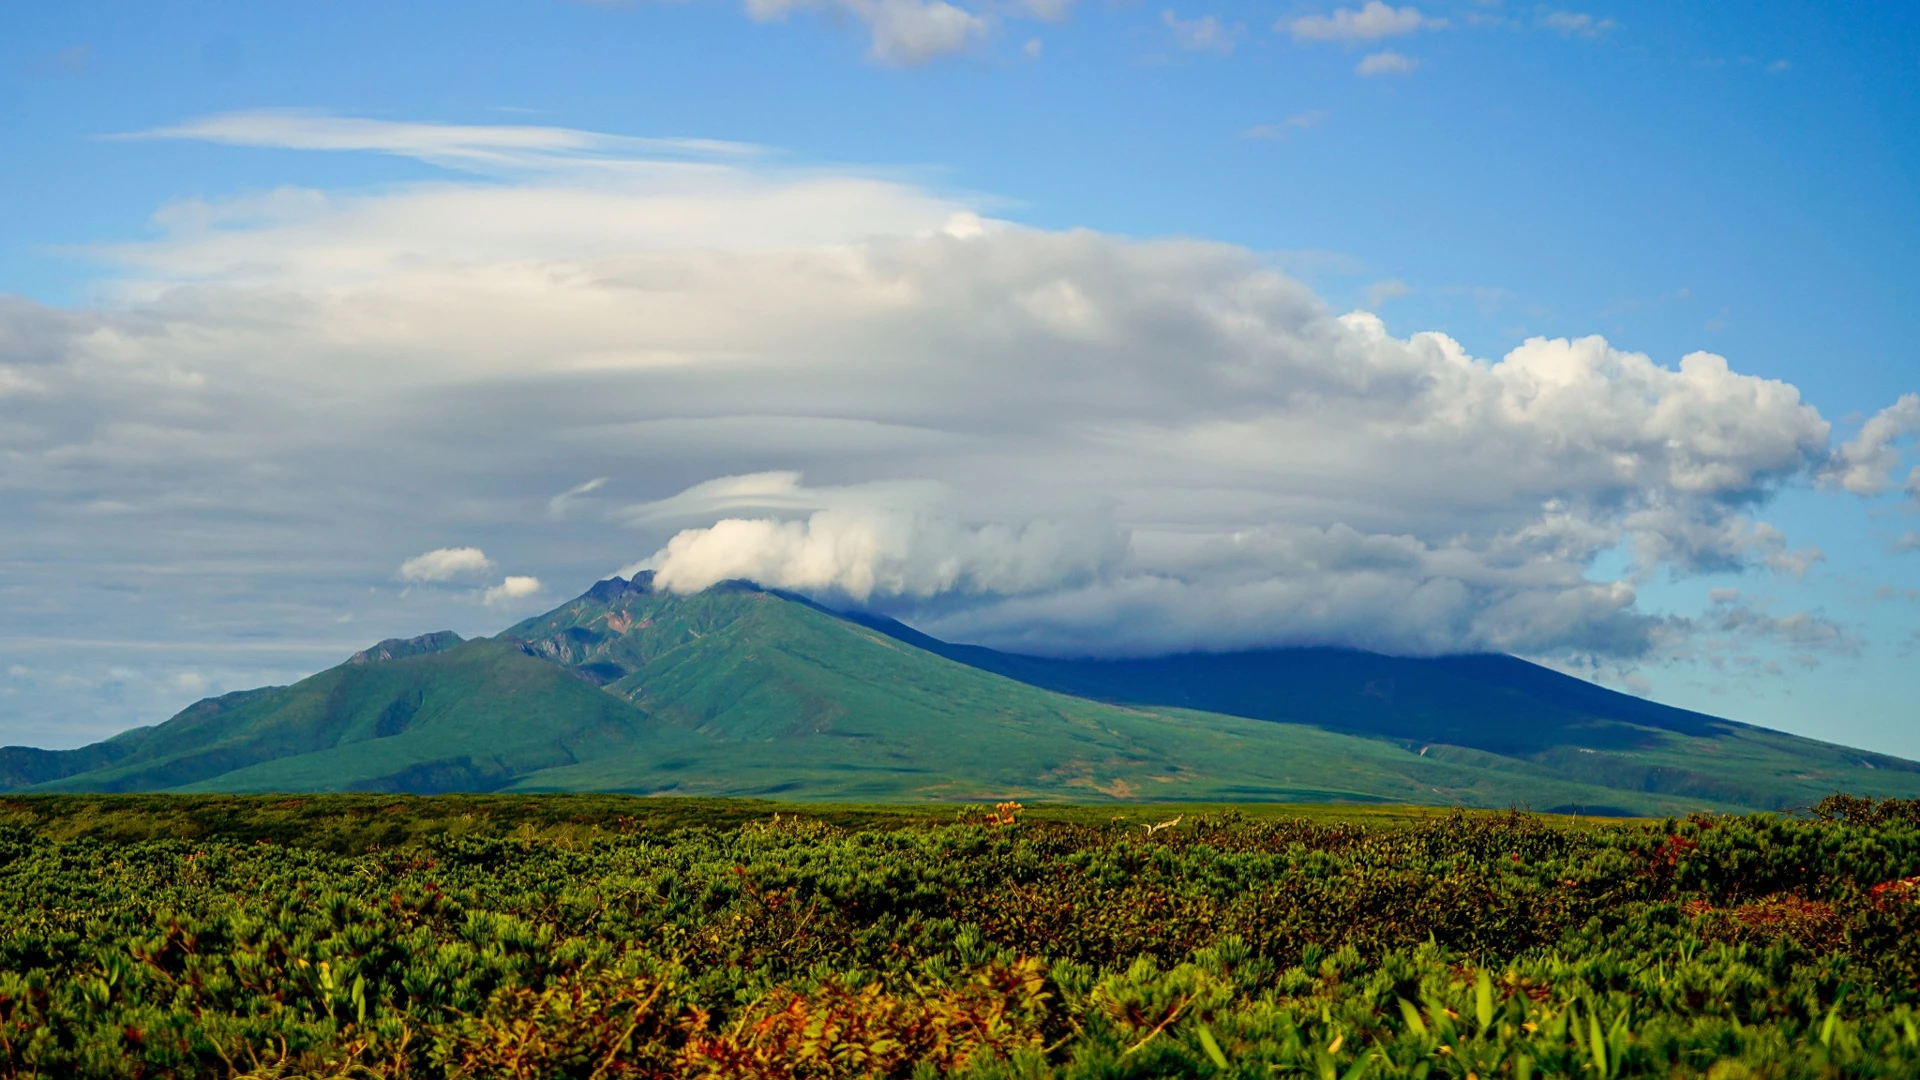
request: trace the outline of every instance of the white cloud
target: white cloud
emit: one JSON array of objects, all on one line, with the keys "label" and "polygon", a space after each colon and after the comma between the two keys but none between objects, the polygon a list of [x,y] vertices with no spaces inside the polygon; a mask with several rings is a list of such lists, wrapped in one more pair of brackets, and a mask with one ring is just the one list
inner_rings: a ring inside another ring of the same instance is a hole
[{"label": "white cloud", "polygon": [[1410,34],[1425,29],[1430,30],[1446,28],[1446,19],[1426,16],[1413,6],[1396,8],[1379,0],[1369,0],[1361,8],[1339,8],[1328,15],[1311,15],[1279,20],[1274,29],[1301,41],[1317,40],[1367,41]]},{"label": "white cloud", "polygon": [[925,600],[950,594],[1009,597],[1062,588],[1118,563],[1125,552],[1125,539],[1108,522],[1038,519],[1013,527],[997,524],[966,526],[947,519],[898,510],[857,511],[821,510],[800,521],[731,518],[677,534],[651,560],[659,587],[694,593],[720,581],[745,578],[769,586],[843,595],[861,604],[880,596]]},{"label": "white cloud", "polygon": [[1920,531],[1908,530],[1892,544],[1891,549],[1894,553],[1905,553],[1920,552]]},{"label": "white cloud", "polygon": [[[292,188],[217,200],[189,200],[165,206],[155,216],[159,241],[100,245],[90,253],[117,268],[120,297],[145,302],[195,281],[266,290],[278,302],[296,304],[311,290],[430,288],[438,275],[465,294],[497,287],[517,294],[549,266],[582,269],[601,259],[677,249],[762,251],[843,243],[874,235],[910,235],[950,229],[976,208],[911,185],[852,172],[750,167],[746,162],[702,161],[552,149],[513,183],[424,183],[381,191],[334,193]],[[499,170],[444,151],[454,138],[412,141],[411,124],[393,124],[400,130],[365,140],[372,147],[495,177]],[[302,148],[305,137],[297,123],[291,127],[261,126],[257,145]],[[61,317],[42,313],[23,317],[36,335],[53,332]],[[472,341],[478,355],[494,352],[484,343],[497,328],[490,319]],[[585,282],[562,282],[559,297],[578,297]],[[497,141],[481,126],[469,143],[485,147]],[[672,352],[624,351],[671,363]],[[216,131],[227,130],[226,117],[199,122]],[[405,311],[417,314],[426,296],[415,296]],[[707,275],[724,275],[726,267],[709,261]],[[563,129],[548,145],[560,146],[570,134]]]},{"label": "white cloud", "polygon": [[1908,475],[1904,484],[1904,491],[1909,500],[1920,503],[1920,464],[1912,468]]},{"label": "white cloud", "polygon": [[13,367],[0,365],[0,397],[42,393],[46,389],[43,385]]},{"label": "white cloud", "polygon": [[1251,127],[1242,132],[1242,137],[1247,139],[1278,140],[1286,138],[1291,132],[1304,130],[1317,126],[1326,120],[1329,114],[1324,110],[1312,110],[1291,115],[1277,124],[1262,124]]},{"label": "white cloud", "polygon": [[420,159],[452,167],[492,170],[551,168],[559,165],[574,171],[598,158],[611,163],[644,155],[737,158],[761,153],[759,146],[722,140],[637,138],[546,126],[466,125],[390,121],[342,116],[311,110],[265,109],[218,114],[174,125],[108,137],[123,140],[190,140],[231,145],[329,151],[372,151]]},{"label": "white cloud", "polygon": [[1162,21],[1170,30],[1177,45],[1186,51],[1204,51],[1228,54],[1235,48],[1241,27],[1230,27],[1224,24],[1213,14],[1193,19],[1180,19],[1172,9],[1162,11]]},{"label": "white cloud", "polygon": [[1040,38],[1031,38],[1022,47],[1022,54],[1029,60],[1036,60],[1040,58],[1044,47]]},{"label": "white cloud", "polygon": [[809,511],[831,507],[865,509],[928,505],[947,497],[949,491],[938,482],[925,480],[866,483],[841,487],[804,487],[799,471],[774,471],[721,477],[703,482],[668,497],[627,508],[621,516],[634,526],[673,523],[744,511]]},{"label": "white cloud", "polygon": [[1824,553],[1817,545],[1804,548],[1795,550],[1781,550],[1765,553],[1761,558],[1762,564],[1777,573],[1803,579],[1814,565],[1827,559]]},{"label": "white cloud", "polygon": [[[1528,340],[1499,357],[1477,357],[1442,333],[1393,333],[1374,315],[1339,312],[1255,253],[1232,245],[1023,228],[983,216],[990,208],[897,181],[765,161],[626,158],[595,143],[502,181],[501,169],[372,191],[288,192],[169,208],[154,239],[100,249],[121,272],[111,306],[70,310],[0,299],[0,362],[44,389],[0,400],[2,537],[11,550],[75,552],[15,573],[0,628],[37,634],[53,612],[82,632],[178,640],[212,622],[242,633],[335,634],[344,607],[371,633],[420,633],[426,604],[471,605],[471,594],[426,589],[385,608],[391,551],[421,550],[454,525],[475,547],[426,553],[417,581],[492,569],[481,547],[550,581],[575,580],[643,555],[677,588],[732,576],[860,598],[942,634],[1023,648],[1108,652],[1315,642],[1426,652],[1488,648],[1629,658],[1656,653],[1688,630],[1636,608],[1636,582],[1669,571],[1796,572],[1818,556],[1764,521],[1768,499],[1834,461],[1828,424],[1789,384],[1744,374],[1712,353],[1661,363],[1597,337]],[[530,574],[486,590],[495,605],[538,596]],[[640,504],[615,509],[581,478],[611,477]],[[93,578],[142,591],[146,604],[110,603]],[[433,147],[513,141],[484,131],[438,137]],[[1620,550],[1637,565],[1613,574],[1603,556]],[[189,654],[170,670],[211,670]],[[114,530],[88,509],[115,506]]]},{"label": "white cloud", "polygon": [[[1825,482],[1857,495],[1870,496],[1882,494],[1892,484],[1892,475],[1900,463],[1900,454],[1896,445],[1900,440],[1920,432],[1920,394],[1908,393],[1867,420],[1856,437],[1839,447],[1823,476]],[[1908,482],[1910,492],[1916,488],[1914,476]]]},{"label": "white cloud", "polygon": [[548,517],[557,520],[564,518],[573,505],[587,495],[598,490],[608,482],[609,477],[599,477],[581,483],[550,499],[547,505]]},{"label": "white cloud", "polygon": [[[808,8],[825,8],[850,17],[866,25],[870,35],[869,56],[879,63],[903,67],[917,66],[941,55],[962,51],[983,37],[990,28],[985,18],[940,0],[746,0],[747,12],[759,21],[783,18],[791,11]],[[1065,14],[1065,3],[1043,4],[1043,10]]]},{"label": "white cloud", "polygon": [[1591,14],[1542,8],[1536,14],[1536,26],[1564,35],[1591,38],[1598,37],[1615,28],[1616,24],[1612,18],[1597,18]]},{"label": "white cloud", "polygon": [[872,30],[871,55],[880,62],[902,66],[914,66],[938,56],[963,50],[987,33],[987,23],[980,17],[939,0],[880,0],[876,5],[860,5],[874,14],[862,16],[869,20]]},{"label": "white cloud", "polygon": [[1396,279],[1386,279],[1369,284],[1364,291],[1363,298],[1365,305],[1370,309],[1376,309],[1395,299],[1412,294],[1414,290],[1403,282]]},{"label": "white cloud", "polygon": [[1355,66],[1355,74],[1364,77],[1405,74],[1411,73],[1418,65],[1418,60],[1391,50],[1386,50],[1365,56]]},{"label": "white cloud", "polygon": [[1807,653],[1822,652],[1842,656],[1857,656],[1863,643],[1857,636],[1837,622],[1813,612],[1803,611],[1776,616],[1767,613],[1765,601],[1752,602],[1734,590],[1731,594],[1717,592],[1708,610],[1691,628],[1703,634],[1720,636],[1718,642],[1710,637],[1696,640],[1695,645],[1707,652],[1726,648],[1728,643],[1751,644],[1773,644]]},{"label": "white cloud", "polygon": [[400,566],[396,576],[402,581],[412,583],[442,582],[485,573],[494,566],[481,549],[473,547],[435,549],[407,559]]},{"label": "white cloud", "polygon": [[1779,573],[1800,577],[1825,556],[1817,547],[1789,551],[1785,534],[1777,527],[1736,514],[1703,516],[1681,503],[1651,503],[1632,512],[1624,520],[1632,535],[1637,565],[1631,579],[1646,582],[1667,566],[1689,573],[1736,572],[1760,565]]},{"label": "white cloud", "polygon": [[530,576],[506,576],[500,584],[487,588],[483,593],[483,601],[490,606],[499,606],[538,595],[543,587],[538,578]]}]

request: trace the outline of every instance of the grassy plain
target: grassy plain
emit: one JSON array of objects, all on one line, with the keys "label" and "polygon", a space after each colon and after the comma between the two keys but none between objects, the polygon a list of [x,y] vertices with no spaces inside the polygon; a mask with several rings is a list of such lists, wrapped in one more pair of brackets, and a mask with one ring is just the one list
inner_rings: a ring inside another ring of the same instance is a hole
[{"label": "grassy plain", "polygon": [[0,1076],[372,1078],[842,1077],[1133,1078],[1174,1076],[1367,1080],[1564,1077],[1914,1077],[1920,1067],[1920,804],[1828,799],[1812,814],[1626,821],[1388,806],[911,806],[500,794],[480,796],[35,796],[0,800]]},{"label": "grassy plain", "polygon": [[[151,840],[218,840],[245,843],[264,842],[352,854],[451,839],[510,838],[550,843],[585,843],[637,832],[665,834],[684,829],[729,829],[782,817],[848,830],[882,830],[932,827],[979,820],[989,810],[982,804],[787,802],[756,799],[654,797],[596,794],[456,794],[428,796],[353,793],[325,795],[20,795],[0,798],[0,826],[16,826],[56,842],[87,840],[117,844]],[[1248,820],[1288,819],[1329,825],[1406,826],[1446,818],[1456,811],[1432,806],[1275,803],[1047,804],[1023,805],[1023,819],[1127,831],[1170,820],[1232,814]],[[1540,820],[1578,823],[1572,815],[1540,815]]]}]

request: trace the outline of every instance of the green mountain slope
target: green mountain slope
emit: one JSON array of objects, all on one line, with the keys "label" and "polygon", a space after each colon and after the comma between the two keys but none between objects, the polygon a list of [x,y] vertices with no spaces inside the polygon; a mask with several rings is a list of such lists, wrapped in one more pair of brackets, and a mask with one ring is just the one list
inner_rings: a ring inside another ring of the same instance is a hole
[{"label": "green mountain slope", "polygon": [[[1462,737],[1412,742],[1401,732],[1352,727],[1350,710],[1312,705],[1382,691],[1346,686],[1351,672],[1266,665],[1264,696],[1251,669],[1216,702],[1255,713],[1246,717],[1181,707],[1209,685],[1202,672],[1158,701],[1091,701],[987,670],[980,657],[894,626],[870,626],[791,596],[733,583],[688,596],[655,593],[646,578],[603,581],[579,598],[489,640],[462,642],[448,634],[383,643],[301,683],[203,701],[164,724],[71,752],[0,750],[0,782],[18,791],[566,790],[868,800],[1021,798],[1395,801],[1643,813],[1799,806],[1838,789],[1920,796],[1920,768],[1706,717],[1662,726],[1661,716],[1553,705],[1545,691],[1495,693],[1460,679],[1396,688],[1408,716]],[[1516,727],[1533,708],[1537,725],[1560,733],[1521,747],[1476,735],[1470,720],[1476,703]],[[1095,680],[1072,688],[1115,699]],[[1244,703],[1277,700],[1265,714]]]},{"label": "green mountain slope", "polygon": [[[369,654],[290,686],[247,692],[201,702],[163,725],[123,735],[124,750],[108,765],[39,783],[34,791],[240,790],[301,791],[338,790],[495,790],[528,773],[628,748],[645,734],[660,742],[645,714],[601,692],[571,673],[497,640],[462,642],[448,634],[434,649],[390,649],[395,659],[365,659]],[[70,753],[86,758],[87,748]]]},{"label": "green mountain slope", "polygon": [[[619,755],[535,774],[517,785],[522,789],[663,791],[681,794],[772,794],[853,799],[1003,797],[1313,799],[1498,802],[1560,795],[1574,786],[1548,771],[1521,766],[1502,776],[1474,766],[1422,759],[1396,747],[1289,726],[1182,711],[1119,708],[1039,690],[893,642],[857,624],[788,597],[745,586],[721,586],[690,598],[606,581],[584,597],[506,632],[530,651],[593,674],[606,689],[663,720],[717,741],[712,760],[681,764],[646,754]],[[1604,801],[1596,788],[1580,792],[1590,802]]]},{"label": "green mountain slope", "polygon": [[[935,761],[934,775],[977,786],[1009,775],[1008,758],[1028,761],[1034,782],[1134,797],[1286,798],[1306,787],[1407,800],[1651,810],[1682,806],[1777,808],[1806,804],[1837,789],[1920,795],[1920,765],[1673,709],[1620,695],[1508,657],[1405,660],[1343,650],[1293,650],[1142,662],[1052,661],[942,643],[893,623],[840,615],[787,595],[731,584],[689,598],[654,593],[644,579],[603,582],[575,601],[506,632],[530,650],[576,668],[657,717],[748,744],[730,755],[733,782],[760,770],[770,779],[823,771],[782,791],[835,790],[850,797],[945,793],[910,771]],[[1048,714],[1069,720],[1097,715],[1112,744],[1100,769],[1089,745],[1062,759],[1056,727],[1028,736],[1019,721]],[[645,788],[661,778],[603,761],[543,779],[567,787]],[[872,753],[851,756],[832,740],[865,740]],[[1132,674],[1134,695],[1114,692],[1114,670]],[[832,761],[858,761],[861,774],[835,777]],[[1122,706],[1093,715],[1089,696]],[[1221,713],[1284,723],[1249,726]],[[1180,675],[1172,687],[1153,664]],[[1148,768],[1154,760],[1187,770]]]},{"label": "green mountain slope", "polygon": [[1452,755],[1462,748],[1540,764],[1573,777],[1615,788],[1689,796],[1765,806],[1774,792],[1853,789],[1892,792],[1912,791],[1920,779],[1920,763],[1790,735],[1636,698],[1510,656],[1485,654],[1424,658],[1393,657],[1350,649],[1310,647],[1132,659],[1068,659],[1028,656],[942,642],[889,619],[851,613],[847,617],[896,639],[960,662],[1056,692],[1138,707],[1178,707],[1287,723],[1309,724],[1333,732],[1381,738]]},{"label": "green mountain slope", "polygon": [[1526,755],[1568,746],[1608,749],[1651,745],[1660,731],[1699,737],[1721,736],[1746,725],[1633,697],[1506,655],[1407,658],[1334,647],[1302,647],[1144,658],[1096,659],[1038,657],[943,642],[889,619],[855,613],[846,616],[896,639],[975,667],[1058,692],[1118,703],[1189,708],[1416,742],[1466,746],[1506,755]]}]

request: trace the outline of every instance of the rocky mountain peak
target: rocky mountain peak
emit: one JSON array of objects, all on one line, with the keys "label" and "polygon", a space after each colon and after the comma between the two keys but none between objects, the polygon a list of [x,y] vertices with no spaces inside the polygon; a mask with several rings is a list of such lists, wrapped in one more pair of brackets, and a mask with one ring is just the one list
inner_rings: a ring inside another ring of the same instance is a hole
[{"label": "rocky mountain peak", "polygon": [[463,639],[455,632],[443,630],[406,639],[394,638],[384,640],[369,648],[353,654],[347,662],[351,664],[363,664],[388,661],[441,651],[462,643]]},{"label": "rocky mountain peak", "polygon": [[629,580],[616,576],[595,583],[582,597],[603,604],[611,603],[628,594],[648,594],[654,592],[652,584],[654,575],[652,571],[637,571]]}]

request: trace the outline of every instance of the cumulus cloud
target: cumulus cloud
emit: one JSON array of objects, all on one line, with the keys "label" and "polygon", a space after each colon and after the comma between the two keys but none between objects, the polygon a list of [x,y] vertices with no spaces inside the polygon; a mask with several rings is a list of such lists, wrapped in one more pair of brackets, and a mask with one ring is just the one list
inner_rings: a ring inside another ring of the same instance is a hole
[{"label": "cumulus cloud", "polygon": [[1430,543],[1406,535],[1379,535],[1339,525],[1271,527],[1210,539],[1134,533],[1134,572],[1108,576],[1084,586],[1039,592],[1000,603],[938,613],[927,622],[934,631],[964,640],[988,640],[1025,651],[1083,654],[1142,654],[1273,645],[1337,643],[1404,654],[1432,654],[1471,650],[1589,650],[1618,657],[1643,655],[1656,621],[1632,611],[1634,590],[1624,582],[1591,582],[1569,567],[1502,565],[1502,559],[1464,544]]},{"label": "cumulus cloud", "polygon": [[490,606],[500,606],[535,596],[541,592],[543,587],[538,578],[531,576],[507,576],[498,584],[487,588],[483,593],[483,601]]},{"label": "cumulus cloud", "polygon": [[633,520],[690,516],[746,507],[811,511],[799,519],[727,517],[710,526],[680,531],[648,560],[622,570],[653,569],[657,586],[689,594],[726,580],[747,579],[768,586],[838,594],[864,604],[877,594],[923,600],[954,593],[1008,597],[1075,584],[1118,566],[1126,554],[1127,536],[1104,514],[968,525],[951,517],[951,493],[940,484],[887,484],[808,489],[795,472],[721,478],[633,511]]},{"label": "cumulus cloud", "polygon": [[1613,29],[1616,25],[1613,19],[1577,12],[1540,8],[1536,14],[1536,25],[1564,36],[1592,38],[1598,37]]},{"label": "cumulus cloud", "polygon": [[1368,41],[1410,34],[1423,30],[1443,29],[1448,25],[1447,19],[1425,16],[1413,6],[1396,8],[1380,0],[1369,0],[1360,8],[1338,8],[1330,14],[1309,15],[1280,20],[1275,28],[1300,41]]},{"label": "cumulus cloud", "polygon": [[1920,531],[1906,530],[1902,536],[1891,545],[1891,550],[1897,554],[1920,552]]},{"label": "cumulus cloud", "polygon": [[1089,530],[1071,522],[1031,521],[1016,528],[994,524],[970,527],[896,512],[864,513],[819,511],[800,522],[765,519],[724,519],[711,526],[678,533],[654,559],[657,585],[674,591],[694,593],[726,579],[745,579],[777,587],[839,593],[863,603],[875,594],[922,599],[955,592],[1009,596],[1058,587],[1098,571],[1104,561],[1116,561],[1125,544],[1110,530]]},{"label": "cumulus cloud", "polygon": [[1858,655],[1863,645],[1862,639],[1839,623],[1815,612],[1801,611],[1776,616],[1767,611],[1768,601],[1749,598],[1737,589],[1713,590],[1708,610],[1698,619],[1675,620],[1690,631],[1685,654],[1721,665],[1729,655],[1750,654],[1755,645],[1777,645],[1794,652],[1801,667],[1810,667],[1819,664],[1819,654],[1848,657]]},{"label": "cumulus cloud", "polygon": [[[1920,431],[1920,394],[1903,394],[1900,400],[1875,413],[1860,428],[1860,434],[1839,446],[1824,479],[1858,496],[1879,496],[1893,481],[1893,473],[1902,463],[1897,441]],[[1908,477],[1908,486],[1912,486],[1912,477]]]},{"label": "cumulus cloud", "polygon": [[1187,51],[1215,52],[1223,55],[1233,52],[1241,27],[1225,25],[1218,17],[1211,14],[1192,19],[1181,19],[1171,8],[1162,11],[1162,22],[1170,30],[1177,45]]},{"label": "cumulus cloud", "polygon": [[1638,564],[1631,578],[1643,582],[1668,567],[1691,573],[1738,572],[1756,564],[1790,576],[1801,577],[1825,556],[1818,546],[1789,550],[1785,533],[1768,523],[1754,521],[1740,514],[1701,515],[1685,504],[1658,504],[1639,509],[1626,516]]},{"label": "cumulus cloud", "polygon": [[[791,11],[807,8],[825,8],[863,22],[870,34],[869,57],[882,64],[905,67],[917,66],[939,56],[964,50],[984,36],[990,28],[985,18],[940,0],[747,0],[746,9],[754,19],[763,21],[785,17]],[[1042,4],[1041,10],[1055,19],[1065,14],[1065,4]]]},{"label": "cumulus cloud", "polygon": [[485,573],[493,568],[493,563],[480,548],[473,547],[435,549],[405,560],[398,569],[397,576],[402,582],[417,583],[443,582]]},{"label": "cumulus cloud", "polygon": [[[1908,393],[1867,420],[1856,437],[1840,446],[1823,476],[1828,483],[1857,495],[1870,496],[1882,494],[1892,484],[1892,475],[1901,462],[1898,441],[1920,432],[1920,394]],[[1915,476],[1910,474],[1907,485],[1910,494],[1920,489]]]},{"label": "cumulus cloud", "polygon": [[[470,592],[394,589],[393,554],[426,549],[454,526],[475,545],[417,555],[401,581],[478,580],[499,561],[535,573],[491,586],[491,603],[534,602],[544,581],[581,581],[639,558],[673,589],[739,576],[874,606],[949,637],[1045,651],[1110,653],[1316,642],[1424,653],[1484,649],[1628,659],[1662,654],[1687,634],[1731,636],[1726,612],[1681,624],[1641,611],[1635,587],[1658,573],[1801,571],[1820,555],[1766,521],[1768,499],[1788,485],[1888,474],[1889,420],[1835,451],[1828,422],[1788,384],[1747,374],[1709,352],[1657,360],[1599,337],[1537,338],[1484,358],[1441,333],[1393,333],[1376,315],[1340,311],[1245,248],[1025,227],[992,219],[990,206],[859,171],[793,169],[754,155],[657,158],[623,144],[481,130],[433,135],[351,128],[353,152],[411,153],[464,171],[375,191],[285,191],[166,207],[151,239],[96,248],[112,271],[105,305],[66,309],[0,299],[0,365],[37,389],[0,396],[0,531],[10,550],[81,553],[0,568],[10,598],[0,622],[24,641],[55,619],[81,635],[227,644],[282,633],[292,656],[338,660],[341,617],[377,636],[421,632],[424,605],[446,604],[446,626],[482,633]],[[446,146],[536,145],[542,164],[513,171]],[[211,670],[189,649],[168,670]]]},{"label": "cumulus cloud", "polygon": [[1364,57],[1357,63],[1354,70],[1356,74],[1362,77],[1370,77],[1389,75],[1409,74],[1419,65],[1417,60],[1392,50],[1384,50]]}]

